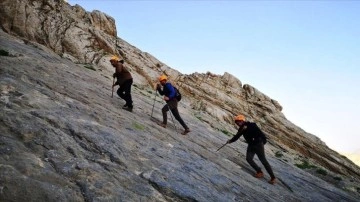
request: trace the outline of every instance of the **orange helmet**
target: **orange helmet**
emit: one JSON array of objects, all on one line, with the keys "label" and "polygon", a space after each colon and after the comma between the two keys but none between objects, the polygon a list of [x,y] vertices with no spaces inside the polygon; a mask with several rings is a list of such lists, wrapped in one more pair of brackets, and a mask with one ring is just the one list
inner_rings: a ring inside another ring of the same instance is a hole
[{"label": "orange helmet", "polygon": [[159,81],[167,80],[167,76],[166,75],[162,75],[159,77]]},{"label": "orange helmet", "polygon": [[245,121],[245,116],[241,115],[238,115],[234,117],[234,120],[237,121]]},{"label": "orange helmet", "polygon": [[118,57],[115,55],[113,55],[110,59],[110,61],[120,61],[119,57]]}]

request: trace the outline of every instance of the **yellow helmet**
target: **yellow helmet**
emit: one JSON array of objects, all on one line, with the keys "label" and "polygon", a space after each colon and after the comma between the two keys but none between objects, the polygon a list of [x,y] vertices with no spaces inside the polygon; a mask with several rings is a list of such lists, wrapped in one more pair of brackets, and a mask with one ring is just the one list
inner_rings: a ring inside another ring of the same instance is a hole
[{"label": "yellow helmet", "polygon": [[167,80],[167,76],[166,75],[162,75],[159,77],[159,81]]},{"label": "yellow helmet", "polygon": [[120,58],[115,55],[113,55],[110,59],[110,61],[120,61]]},{"label": "yellow helmet", "polygon": [[234,120],[237,121],[245,121],[245,116],[241,115],[238,115],[234,117]]}]

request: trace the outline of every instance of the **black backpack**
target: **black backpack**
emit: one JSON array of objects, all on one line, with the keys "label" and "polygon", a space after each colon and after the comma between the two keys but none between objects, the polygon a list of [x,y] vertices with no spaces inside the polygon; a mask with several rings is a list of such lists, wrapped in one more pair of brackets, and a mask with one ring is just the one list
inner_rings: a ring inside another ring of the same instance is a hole
[{"label": "black backpack", "polygon": [[174,87],[176,95],[175,94],[175,98],[178,100],[176,101],[180,101],[182,97],[182,96],[179,90],[175,87]]},{"label": "black backpack", "polygon": [[263,144],[265,145],[267,142],[267,135],[263,132],[262,131],[262,136]]}]

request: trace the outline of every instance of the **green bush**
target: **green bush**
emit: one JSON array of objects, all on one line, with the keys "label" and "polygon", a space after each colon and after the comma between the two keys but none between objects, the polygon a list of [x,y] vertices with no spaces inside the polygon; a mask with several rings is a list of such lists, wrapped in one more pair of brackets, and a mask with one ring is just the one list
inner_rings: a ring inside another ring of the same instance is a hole
[{"label": "green bush", "polygon": [[141,94],[145,96],[150,98],[150,96],[148,96],[148,94],[143,93],[145,92],[140,91],[140,95]]},{"label": "green bush", "polygon": [[283,155],[281,151],[277,151],[275,154],[276,157],[279,158],[283,157]]},{"label": "green bush", "polygon": [[306,161],[303,161],[302,164],[294,164],[299,168],[304,169],[308,169],[315,168],[317,167],[308,163],[310,162]]},{"label": "green bush", "polygon": [[132,126],[133,125],[135,129],[143,131],[145,128],[145,126],[136,122],[133,122]]},{"label": "green bush", "polygon": [[340,177],[334,177],[335,180],[340,181],[343,179]]},{"label": "green bush", "polygon": [[96,70],[92,65],[88,64],[84,65],[84,67],[91,70],[96,71]]},{"label": "green bush", "polygon": [[327,171],[321,168],[319,168],[319,170],[318,168],[316,172],[319,174],[323,175],[327,175]]},{"label": "green bush", "polygon": [[220,131],[226,135],[229,135],[229,131],[228,131],[224,129],[220,129]]},{"label": "green bush", "polygon": [[0,56],[9,56],[10,55],[8,51],[0,49]]}]

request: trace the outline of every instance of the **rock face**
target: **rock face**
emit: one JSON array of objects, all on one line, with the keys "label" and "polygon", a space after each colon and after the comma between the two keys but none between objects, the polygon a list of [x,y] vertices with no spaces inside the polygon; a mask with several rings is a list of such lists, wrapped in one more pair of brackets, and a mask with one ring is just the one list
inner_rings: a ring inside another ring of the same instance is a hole
[{"label": "rock face", "polygon": [[73,7],[61,0],[48,0],[40,1],[18,0],[2,0],[0,4],[0,20],[2,29],[7,32],[29,39],[27,40],[36,41],[50,48],[58,54],[75,62],[89,63],[97,61],[106,53],[115,53],[116,43],[115,37],[117,34],[115,24],[115,20],[105,14],[95,10],[91,13],[86,12],[82,7],[78,6]]},{"label": "rock face", "polygon": [[[270,98],[251,85],[245,84],[230,74],[218,75],[209,72],[186,75],[167,66],[148,53],[143,52],[117,37],[114,19],[99,11],[87,12],[79,6],[71,6],[64,1],[20,0],[2,0],[0,4],[0,21],[2,30],[0,34],[0,135],[0,200],[8,201],[222,201],[358,201],[360,189],[360,168],[345,157],[328,148],[321,140],[288,121],[281,111],[283,107],[275,100]],[[268,134],[269,142],[265,147],[268,159],[280,181],[274,186],[252,177],[253,171],[245,160],[246,144],[241,141],[231,144],[216,152],[219,147],[236,132],[231,118],[241,112],[251,121],[255,121]],[[165,129],[157,126],[151,119],[150,114],[160,120],[163,101],[154,95],[153,86],[158,76],[163,73],[167,74],[172,82],[182,91],[183,98],[179,105],[180,113],[193,131],[186,137],[179,135],[179,125]],[[111,54],[118,54],[124,58],[134,78],[133,98],[135,103],[134,114],[120,109],[124,102],[116,97],[110,99],[113,69],[108,61]]]}]

